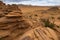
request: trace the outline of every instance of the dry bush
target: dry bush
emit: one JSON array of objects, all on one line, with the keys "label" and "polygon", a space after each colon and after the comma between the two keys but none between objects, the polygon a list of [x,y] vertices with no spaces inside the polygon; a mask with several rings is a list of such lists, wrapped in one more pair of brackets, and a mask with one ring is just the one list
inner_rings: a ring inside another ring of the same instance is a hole
[{"label": "dry bush", "polygon": [[56,18],[60,20],[60,17]]},{"label": "dry bush", "polygon": [[44,23],[45,27],[48,27],[52,28],[56,25],[55,24],[50,22],[49,19],[42,19],[40,20]]}]

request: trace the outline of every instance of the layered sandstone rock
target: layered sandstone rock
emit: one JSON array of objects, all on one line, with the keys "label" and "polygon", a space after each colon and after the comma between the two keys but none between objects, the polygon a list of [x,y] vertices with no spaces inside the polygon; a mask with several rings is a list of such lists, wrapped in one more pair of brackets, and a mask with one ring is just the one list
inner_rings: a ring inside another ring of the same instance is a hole
[{"label": "layered sandstone rock", "polygon": [[53,7],[47,10],[54,11],[59,10],[59,8],[57,7]]},{"label": "layered sandstone rock", "polygon": [[4,3],[1,1],[0,0],[0,5],[5,5],[5,3]]},{"label": "layered sandstone rock", "polygon": [[[44,27],[38,27],[33,29],[32,29],[25,33],[22,37],[18,38],[18,40],[59,40],[57,35],[55,31],[50,28],[46,27],[48,28]],[[52,35],[52,33],[53,33],[53,34]]]},{"label": "layered sandstone rock", "polygon": [[[32,19],[25,18],[22,14],[21,10],[18,7],[17,5],[13,4],[13,5],[6,5],[3,2],[0,2],[1,5],[0,6],[2,8],[0,9],[0,40],[60,40],[59,38],[60,38],[58,35],[60,35],[58,32],[59,30],[56,28],[56,30],[54,30],[48,27],[45,27],[44,25],[42,25],[40,21],[36,21]],[[2,6],[4,6],[3,8]],[[36,16],[36,15],[35,16]],[[57,34],[58,34],[58,35]]]}]

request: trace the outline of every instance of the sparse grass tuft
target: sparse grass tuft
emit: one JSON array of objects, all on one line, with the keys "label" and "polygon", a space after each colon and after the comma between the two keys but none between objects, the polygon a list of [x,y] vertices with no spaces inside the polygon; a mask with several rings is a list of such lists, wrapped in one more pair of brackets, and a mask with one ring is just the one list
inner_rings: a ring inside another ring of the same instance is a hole
[{"label": "sparse grass tuft", "polygon": [[52,28],[56,25],[55,24],[50,22],[49,19],[41,19],[45,26],[45,27],[49,27]]}]

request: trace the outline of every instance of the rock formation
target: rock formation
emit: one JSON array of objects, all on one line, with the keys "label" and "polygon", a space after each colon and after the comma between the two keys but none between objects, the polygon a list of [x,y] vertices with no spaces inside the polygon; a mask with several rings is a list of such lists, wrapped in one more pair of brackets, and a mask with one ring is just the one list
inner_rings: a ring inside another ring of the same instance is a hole
[{"label": "rock formation", "polygon": [[[2,2],[0,0],[0,5],[1,3],[0,8],[0,40],[56,40],[60,40],[60,39],[59,39],[60,37],[57,35],[58,32],[48,27],[44,27],[43,25],[39,24],[39,22],[37,22],[31,19],[25,18],[22,14],[21,10],[19,9],[17,5],[13,4],[14,5],[6,5]],[[3,8],[3,6],[4,6],[4,7]],[[54,9],[55,9],[55,8],[54,7]],[[59,31],[59,30],[58,29],[58,31]],[[57,33],[56,34],[56,32],[57,32]],[[60,35],[60,34],[59,33],[59,35]],[[58,38],[58,37],[59,37],[59,38]]]},{"label": "rock formation", "polygon": [[4,3],[1,1],[0,0],[0,5],[5,5],[5,3]]},{"label": "rock formation", "polygon": [[48,10],[52,11],[56,11],[60,9],[57,7],[51,7],[53,8],[49,8]]}]

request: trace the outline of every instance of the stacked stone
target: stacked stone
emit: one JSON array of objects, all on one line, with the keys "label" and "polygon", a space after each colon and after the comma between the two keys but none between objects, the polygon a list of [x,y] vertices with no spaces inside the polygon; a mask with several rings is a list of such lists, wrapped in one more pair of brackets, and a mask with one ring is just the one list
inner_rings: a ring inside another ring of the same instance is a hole
[{"label": "stacked stone", "polygon": [[47,10],[52,11],[56,11],[60,9],[57,7],[53,7]]},{"label": "stacked stone", "polygon": [[33,29],[32,29],[25,33],[22,37],[18,38],[18,40],[59,40],[58,36],[54,30],[48,27],[47,28],[45,27],[37,27]]},{"label": "stacked stone", "polygon": [[18,24],[20,20],[17,19],[21,19],[21,17],[20,13],[19,13],[12,12],[8,14],[3,17],[0,18],[0,38],[2,38],[9,35],[10,34],[12,30],[14,30],[17,25],[18,27]]},{"label": "stacked stone", "polygon": [[4,40],[8,40],[6,39],[11,40],[12,40],[19,35],[21,35],[29,29],[26,29],[30,27],[30,24],[24,20],[23,19],[23,18],[20,13],[16,13],[15,11],[13,12],[11,12],[3,17],[0,18],[0,39]]},{"label": "stacked stone", "polygon": [[0,5],[5,5],[5,3],[4,3],[1,1],[0,0]]},{"label": "stacked stone", "polygon": [[[14,33],[13,33],[15,29],[18,31],[17,29],[19,25],[19,22],[22,19],[21,10],[18,11],[18,7],[15,7],[15,8],[11,6],[10,6],[11,10],[9,8],[8,6],[4,5],[4,3],[3,2],[0,2],[0,7],[1,9],[0,9],[0,15],[1,17],[0,17],[0,40],[10,40],[13,39],[14,37],[10,35],[14,35]],[[18,35],[15,33],[15,36]],[[1,6],[4,6],[4,7],[1,7]],[[14,10],[11,9],[14,8]],[[7,13],[5,14],[5,13]],[[12,7],[12,8],[11,7]],[[3,15],[3,16],[2,16]],[[20,31],[20,30],[19,30]]]},{"label": "stacked stone", "polygon": [[[23,18],[21,10],[18,7],[17,5],[4,5],[4,7],[2,7],[2,9],[0,9],[0,15],[1,17],[0,17],[0,40],[15,40],[17,38],[17,40],[20,40],[21,39],[21,40],[38,40],[39,39],[39,40],[59,40],[58,37],[57,37],[56,32],[50,28],[46,28],[46,27],[40,27],[41,25],[38,25],[38,23],[35,24],[35,21],[32,23],[30,19],[28,20],[28,19],[25,19]],[[3,5],[1,4],[2,2],[0,2],[1,5]],[[32,28],[33,26],[34,28]],[[30,38],[30,36],[32,37]],[[30,36],[27,35],[30,35]],[[4,15],[2,16],[2,15]],[[31,33],[31,32],[33,32]],[[34,25],[33,25],[34,24]],[[37,25],[38,25],[38,26]],[[28,34],[27,34],[28,33]],[[22,36],[21,35],[22,35]],[[31,35],[32,35],[32,36]],[[26,36],[27,36],[27,37]],[[33,37],[34,36],[34,37]],[[18,37],[18,38],[17,37]]]},{"label": "stacked stone", "polygon": [[5,5],[4,8],[3,6],[1,10],[0,8],[0,17],[1,15],[0,20],[0,40],[12,40],[19,35],[21,35],[28,30],[29,29],[26,29],[30,27],[30,23],[29,25],[28,21],[24,20],[24,18],[23,18],[21,10],[19,9],[17,5]]}]

